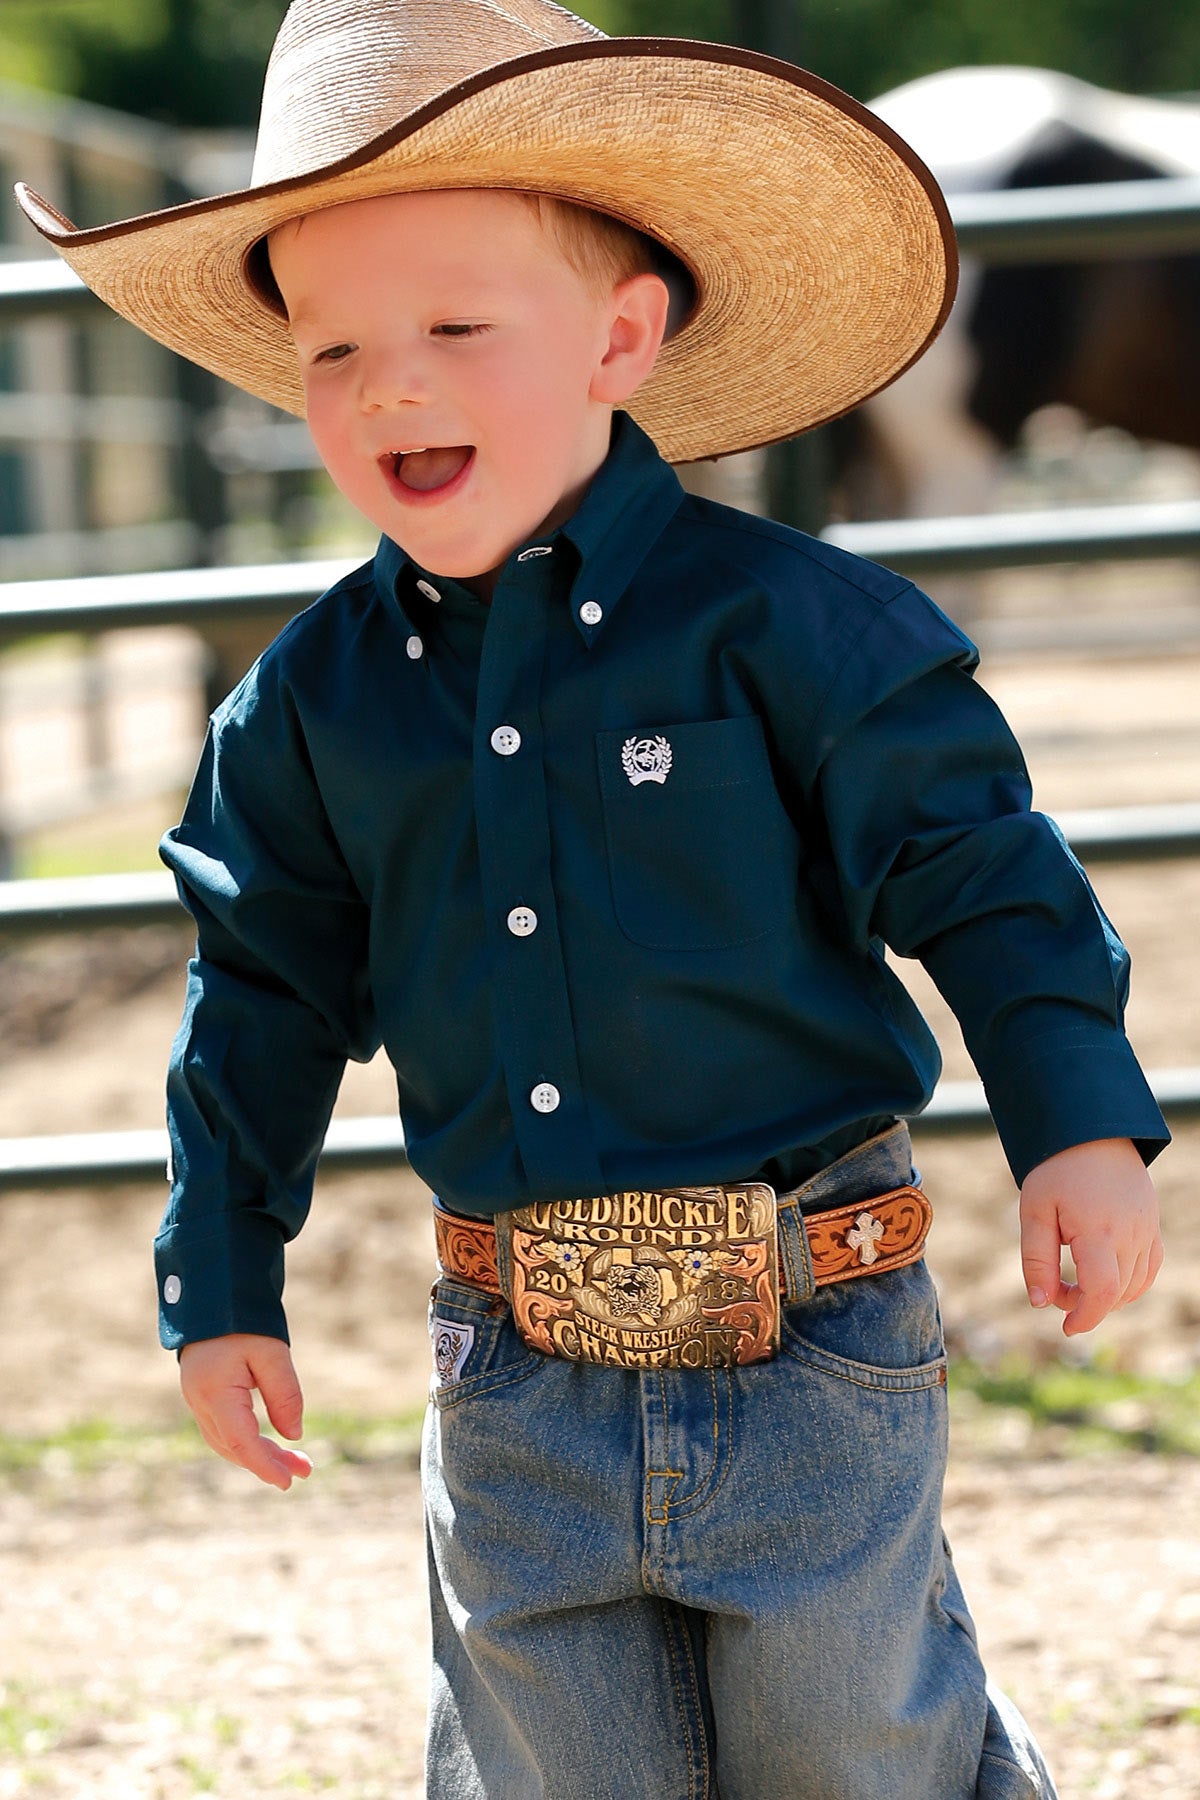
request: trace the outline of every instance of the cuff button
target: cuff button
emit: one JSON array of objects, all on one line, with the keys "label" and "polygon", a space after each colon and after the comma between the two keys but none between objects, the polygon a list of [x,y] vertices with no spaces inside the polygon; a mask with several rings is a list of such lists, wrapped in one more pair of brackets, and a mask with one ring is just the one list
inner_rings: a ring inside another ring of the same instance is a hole
[{"label": "cuff button", "polygon": [[180,1299],[182,1291],[182,1284],[180,1278],[176,1275],[171,1275],[166,1278],[163,1288],[164,1301],[169,1305],[173,1305]]}]

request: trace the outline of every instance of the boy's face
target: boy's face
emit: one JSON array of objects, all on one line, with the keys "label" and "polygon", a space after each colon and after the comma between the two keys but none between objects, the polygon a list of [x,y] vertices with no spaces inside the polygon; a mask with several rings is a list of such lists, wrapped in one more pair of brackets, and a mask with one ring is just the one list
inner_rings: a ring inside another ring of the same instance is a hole
[{"label": "boy's face", "polygon": [[[430,571],[470,581],[489,597],[495,575],[515,546],[567,519],[608,450],[612,410],[648,372],[662,334],[667,289],[654,276],[636,276],[601,297],[574,271],[529,206],[501,191],[450,190],[370,198],[311,214],[272,233],[269,250],[299,356],[311,435],[333,482],[358,510]],[[397,462],[396,452],[426,453]]]}]

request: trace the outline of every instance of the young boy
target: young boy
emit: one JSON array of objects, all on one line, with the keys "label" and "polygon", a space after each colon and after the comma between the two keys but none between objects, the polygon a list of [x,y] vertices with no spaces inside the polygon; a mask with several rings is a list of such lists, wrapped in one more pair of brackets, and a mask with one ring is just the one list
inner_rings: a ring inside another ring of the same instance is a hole
[{"label": "young boy", "polygon": [[179,1350],[184,1394],[213,1449],[284,1489],[310,1460],[258,1431],[253,1390],[285,1440],[301,1435],[301,1400],[281,1305],[283,1246],[305,1219],[315,1162],[346,1057],[391,1056],[412,1164],[436,1191],[441,1274],[430,1305],[435,1371],[423,1453],[434,1649],[427,1780],[432,1799],[1011,1800],[1055,1791],[1025,1723],[986,1683],[940,1524],[946,1369],[905,1125],[936,1081],[936,1048],[880,948],[921,955],[961,1018],[1021,1190],[1022,1259],[1030,1297],[1080,1333],[1149,1287],[1163,1254],[1146,1163],[1168,1136],[1121,1028],[1127,958],[1052,824],[1032,813],[1020,751],[972,675],[973,647],[909,582],[771,523],[688,497],[627,402],[678,459],[768,440],[853,405],[915,357],[943,318],[952,281],[945,215],[924,171],[854,103],[799,71],[725,47],[604,38],[543,0],[501,14],[468,2],[297,0],[276,41],[250,191],[83,233],[23,190],[38,226],[122,312],[245,384],[303,412],[334,482],[383,533],[377,555],[290,624],[216,714],[184,820],[163,842],[200,937],[169,1081],[173,1192],[157,1247],[164,1343]]}]

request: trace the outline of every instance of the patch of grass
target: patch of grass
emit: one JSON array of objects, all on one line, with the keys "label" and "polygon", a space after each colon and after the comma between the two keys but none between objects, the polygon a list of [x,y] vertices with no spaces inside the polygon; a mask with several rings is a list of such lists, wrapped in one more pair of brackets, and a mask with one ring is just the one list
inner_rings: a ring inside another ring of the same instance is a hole
[{"label": "patch of grass", "polygon": [[52,1695],[35,1694],[23,1683],[9,1679],[0,1682],[0,1763],[38,1757],[55,1748],[62,1737],[76,1721],[83,1706],[82,1698],[69,1692],[58,1692]]},{"label": "patch of grass", "polygon": [[[190,1419],[166,1428],[121,1426],[100,1418],[81,1421],[57,1432],[41,1434],[0,1433],[0,1479],[40,1474],[60,1478],[87,1476],[115,1464],[161,1465],[205,1461],[213,1455]],[[423,1409],[411,1409],[405,1413],[382,1419],[346,1414],[313,1414],[306,1417],[303,1444],[323,1465],[403,1462],[410,1465],[418,1454]]]},{"label": "patch of grass", "polygon": [[949,1372],[950,1401],[978,1414],[993,1409],[1026,1420],[1032,1449],[1050,1433],[1058,1444],[1073,1453],[1129,1451],[1153,1454],[1200,1456],[1200,1370],[1178,1380],[1132,1373],[1098,1356],[1086,1365],[1058,1362],[1036,1365],[1013,1357],[990,1369],[966,1359],[952,1359]]},{"label": "patch of grass", "polygon": [[34,839],[21,848],[18,858],[18,873],[21,878],[38,879],[161,871],[162,865],[157,854],[158,837],[139,830],[115,830],[101,843],[70,841],[49,836]]},{"label": "patch of grass", "polygon": [[21,1756],[36,1753],[47,1746],[63,1727],[64,1720],[49,1713],[42,1707],[29,1704],[10,1689],[5,1689],[0,1700],[0,1755]]},{"label": "patch of grass", "polygon": [[330,1413],[306,1415],[303,1447],[323,1459],[355,1464],[402,1461],[411,1463],[419,1453],[424,1407],[416,1406],[389,1418],[373,1419],[350,1414]]},{"label": "patch of grass", "polygon": [[157,848],[162,832],[178,818],[184,796],[172,791],[150,800],[118,806],[98,805],[91,814],[26,834],[17,846],[17,873],[24,878],[49,878],[137,872],[163,872]]},{"label": "patch of grass", "polygon": [[217,1787],[218,1771],[203,1766],[195,1757],[185,1756],[178,1759],[177,1766],[190,1779],[193,1793],[213,1792]]},{"label": "patch of grass", "polygon": [[102,1418],[80,1421],[56,1432],[41,1434],[0,1433],[0,1477],[39,1472],[51,1475],[85,1475],[116,1462],[140,1461],[149,1462],[182,1461],[199,1454],[204,1447],[196,1427],[189,1423],[166,1429],[120,1427]]}]

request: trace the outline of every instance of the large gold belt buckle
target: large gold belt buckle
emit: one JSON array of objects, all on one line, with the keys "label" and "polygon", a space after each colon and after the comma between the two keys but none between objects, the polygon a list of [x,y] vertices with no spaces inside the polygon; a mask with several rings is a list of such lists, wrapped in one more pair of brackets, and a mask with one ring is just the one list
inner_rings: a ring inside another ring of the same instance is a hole
[{"label": "large gold belt buckle", "polygon": [[631,1368],[713,1368],[771,1359],[778,1350],[780,1305],[775,1192],[767,1183],[625,1192],[577,1200],[538,1202],[502,1213],[496,1223],[504,1236],[514,1318],[523,1340],[532,1347],[566,1359]]}]

